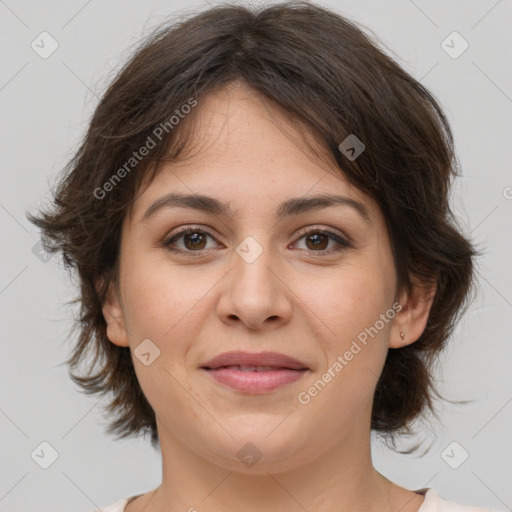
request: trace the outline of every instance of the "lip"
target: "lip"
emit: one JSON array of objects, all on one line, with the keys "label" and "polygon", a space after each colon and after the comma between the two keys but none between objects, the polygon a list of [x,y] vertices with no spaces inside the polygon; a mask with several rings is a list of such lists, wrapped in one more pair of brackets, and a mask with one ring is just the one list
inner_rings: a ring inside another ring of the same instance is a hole
[{"label": "lip", "polygon": [[203,368],[214,369],[227,366],[233,366],[237,365],[283,368],[294,370],[310,369],[304,363],[290,356],[275,352],[265,352],[253,353],[241,351],[232,351],[223,353],[210,360],[202,365]]},{"label": "lip", "polygon": [[[269,392],[287,384],[290,384],[302,378],[309,369],[305,364],[295,358],[274,352],[251,353],[239,351],[234,351],[221,354],[200,367],[218,382],[240,392],[255,394]],[[245,370],[239,369],[241,365]]]}]

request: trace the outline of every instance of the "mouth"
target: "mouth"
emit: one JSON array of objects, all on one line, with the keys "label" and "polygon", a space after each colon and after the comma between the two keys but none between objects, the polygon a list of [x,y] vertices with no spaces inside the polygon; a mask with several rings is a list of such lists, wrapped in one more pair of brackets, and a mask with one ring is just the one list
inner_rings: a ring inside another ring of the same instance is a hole
[{"label": "mouth", "polygon": [[266,366],[239,365],[229,365],[227,366],[223,366],[215,368],[206,368],[204,369],[214,370],[225,369],[234,370],[242,372],[265,372],[281,370],[291,370],[291,368],[284,367]]},{"label": "mouth", "polygon": [[310,369],[304,364],[296,359],[286,355],[272,352],[255,353],[239,352],[230,352],[219,355],[199,368],[208,373],[216,382],[240,392],[252,394],[265,393],[295,382],[303,377]]}]

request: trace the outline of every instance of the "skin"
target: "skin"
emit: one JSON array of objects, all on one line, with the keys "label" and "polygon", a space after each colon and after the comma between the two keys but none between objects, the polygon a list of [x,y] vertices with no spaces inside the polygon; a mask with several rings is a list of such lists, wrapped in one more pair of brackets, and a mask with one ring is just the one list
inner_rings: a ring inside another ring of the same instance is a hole
[{"label": "skin", "polygon": [[[128,503],[126,512],[222,511],[400,511],[417,511],[424,497],[391,483],[373,468],[370,451],[370,422],[373,395],[388,349],[401,349],[401,331],[411,344],[423,333],[431,305],[430,292],[417,286],[411,294],[398,296],[391,247],[382,213],[371,199],[349,184],[333,164],[313,156],[290,137],[298,123],[290,123],[280,110],[254,92],[235,83],[200,100],[197,139],[202,141],[201,150],[183,162],[166,165],[152,182],[144,185],[123,224],[118,287],[112,285],[103,309],[110,342],[135,350],[142,340],[150,339],[161,353],[148,367],[133,357],[137,378],[156,415],[162,454],[163,476],[160,487]],[[311,369],[299,380],[266,394],[248,395],[223,386],[199,369],[210,358],[229,350],[277,351],[299,359]],[[375,323],[398,299],[403,309],[307,404],[300,403],[296,395],[312,386],[364,330]],[[228,203],[236,213],[233,218],[177,207],[163,208],[143,222],[142,216],[152,203],[169,192],[205,194]],[[361,202],[369,213],[369,223],[353,207],[336,205],[276,220],[273,214],[278,205],[289,198],[335,193]],[[250,264],[235,251],[246,237],[254,237],[263,252]],[[263,454],[253,468],[246,467],[235,454],[249,441]],[[197,242],[182,236],[174,242],[175,253],[163,244],[184,225],[193,225],[204,237]],[[331,237],[320,237],[319,249],[311,238],[316,228],[328,230],[350,241],[350,247],[341,246]],[[299,232],[304,228],[312,229],[309,237]]]}]

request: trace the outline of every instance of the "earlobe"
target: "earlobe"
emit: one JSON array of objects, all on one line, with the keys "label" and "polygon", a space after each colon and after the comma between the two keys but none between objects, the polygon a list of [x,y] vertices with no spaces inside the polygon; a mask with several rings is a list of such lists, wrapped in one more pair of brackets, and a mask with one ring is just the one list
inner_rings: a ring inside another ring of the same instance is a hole
[{"label": "earlobe", "polygon": [[107,329],[106,333],[109,340],[116,345],[125,347],[129,346],[129,342],[122,309],[119,300],[117,291],[114,283],[110,282],[108,290],[106,294],[102,310],[105,321],[107,325]]},{"label": "earlobe", "polygon": [[404,293],[399,302],[402,307],[395,316],[391,330],[389,344],[389,348],[400,348],[413,343],[418,340],[425,329],[429,316],[432,304],[435,296],[436,288],[435,284],[426,285],[426,284],[414,284],[410,293]]}]

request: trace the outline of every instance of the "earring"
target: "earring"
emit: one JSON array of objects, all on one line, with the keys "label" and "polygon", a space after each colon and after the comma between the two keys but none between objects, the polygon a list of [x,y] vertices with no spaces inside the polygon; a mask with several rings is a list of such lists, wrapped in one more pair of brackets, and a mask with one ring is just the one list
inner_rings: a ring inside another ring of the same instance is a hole
[{"label": "earring", "polygon": [[400,336],[402,341],[402,344],[405,345],[405,340],[404,333],[402,332],[400,332]]}]

